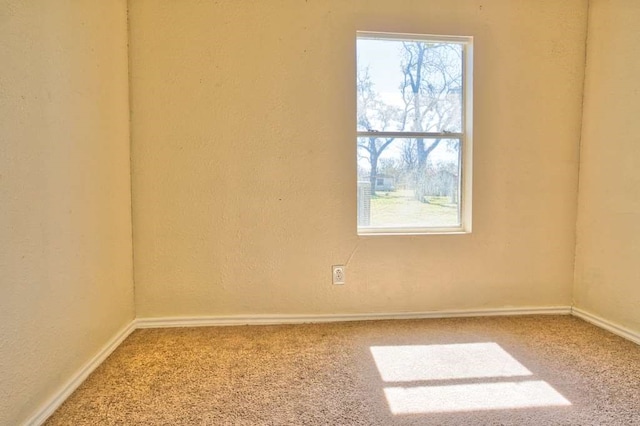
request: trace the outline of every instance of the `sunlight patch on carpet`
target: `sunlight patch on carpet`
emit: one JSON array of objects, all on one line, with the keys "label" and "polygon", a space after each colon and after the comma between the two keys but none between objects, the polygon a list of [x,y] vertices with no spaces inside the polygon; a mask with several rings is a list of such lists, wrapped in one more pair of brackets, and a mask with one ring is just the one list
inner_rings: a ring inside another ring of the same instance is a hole
[{"label": "sunlight patch on carpet", "polygon": [[442,386],[427,386],[406,388],[402,387],[393,387],[385,388],[384,392],[392,414],[409,414],[483,410],[560,406],[568,406],[572,404],[545,381],[525,381],[523,382],[510,382],[473,384]]},{"label": "sunlight patch on carpet", "polygon": [[410,414],[483,410],[488,410],[571,406],[570,402],[545,381],[535,379],[534,374],[496,343],[490,342],[477,343],[434,345],[380,346],[371,346],[370,350],[381,378],[388,385],[383,389],[390,409],[393,414]]},{"label": "sunlight patch on carpet", "polygon": [[500,377],[530,376],[533,374],[496,343],[470,343],[468,344],[428,345],[394,346],[375,346],[370,349],[382,379],[386,382],[397,382],[462,379]]}]

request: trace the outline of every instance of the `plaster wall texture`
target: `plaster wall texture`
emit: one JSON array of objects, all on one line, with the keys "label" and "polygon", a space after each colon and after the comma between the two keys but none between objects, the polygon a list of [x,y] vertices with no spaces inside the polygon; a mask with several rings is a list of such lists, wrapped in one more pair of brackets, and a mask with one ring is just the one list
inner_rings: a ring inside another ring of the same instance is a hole
[{"label": "plaster wall texture", "polygon": [[0,425],[18,425],[28,418],[134,317],[131,238],[126,1],[36,1],[0,0],[0,154],[0,362]]},{"label": "plaster wall texture", "polygon": [[640,210],[640,122],[638,118],[640,111],[640,46],[637,42],[640,38],[640,3],[632,0],[593,0],[590,4],[584,112],[582,135],[574,298],[576,306],[640,333]]},{"label": "plaster wall texture", "polygon": [[[137,316],[143,317],[244,314],[302,314],[424,311],[450,309],[568,305],[572,297],[579,143],[587,15],[587,0],[463,0],[452,2],[429,0],[217,1],[136,0],[130,4],[130,66],[132,113],[133,211]],[[475,36],[475,73],[473,234],[457,235],[358,237],[356,233],[355,36],[357,30]],[[347,285],[331,286],[331,264],[347,264]]]}]

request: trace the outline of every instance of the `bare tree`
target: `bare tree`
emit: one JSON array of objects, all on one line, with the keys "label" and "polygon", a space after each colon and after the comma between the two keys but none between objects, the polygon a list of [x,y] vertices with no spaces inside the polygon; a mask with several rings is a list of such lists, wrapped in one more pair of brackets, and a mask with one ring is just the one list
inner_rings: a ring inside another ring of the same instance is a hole
[{"label": "bare tree", "polygon": [[[404,128],[416,132],[426,132],[430,131],[445,132],[460,129],[462,81],[462,50],[451,44],[433,43],[418,41],[402,42],[403,59],[401,63],[403,78],[400,88],[404,105],[401,120]],[[424,202],[427,176],[425,172],[428,157],[440,144],[442,139],[427,140],[423,138],[416,138],[413,146],[404,146],[403,155],[407,162],[407,166],[414,170],[415,198]]]},{"label": "bare tree", "polygon": [[[357,77],[358,124],[359,128],[369,131],[385,131],[390,124],[399,114],[398,108],[386,104],[379,99],[373,89],[373,85],[371,81],[368,68],[362,70],[358,70]],[[358,139],[358,150],[363,150],[370,165],[370,172],[369,176],[372,196],[376,194],[376,182],[378,174],[378,165],[381,155],[391,144],[395,138],[388,138],[368,137]],[[357,155],[362,156],[361,152]]]}]

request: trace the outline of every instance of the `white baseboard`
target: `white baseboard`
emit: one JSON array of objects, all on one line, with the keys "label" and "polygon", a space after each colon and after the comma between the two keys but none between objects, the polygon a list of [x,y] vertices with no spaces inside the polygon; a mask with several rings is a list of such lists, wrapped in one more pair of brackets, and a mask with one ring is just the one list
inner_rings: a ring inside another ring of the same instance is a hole
[{"label": "white baseboard", "polygon": [[44,423],[62,404],[84,381],[131,333],[136,329],[136,324],[134,320],[116,334],[106,345],[59,389],[54,396],[49,399],[31,418],[24,423],[25,426],[38,426]]},{"label": "white baseboard", "polygon": [[636,332],[600,317],[596,315],[581,309],[573,307],[572,310],[572,315],[573,315],[597,326],[640,345],[640,333]]},{"label": "white baseboard", "polygon": [[492,316],[535,315],[571,315],[571,306],[554,306],[547,307],[505,308],[489,309],[455,310],[420,312],[395,313],[335,314],[307,315],[251,315],[241,316],[235,315],[219,316],[178,317],[138,318],[136,322],[137,328],[157,328],[180,327],[251,325],[267,325],[313,323],[356,321],[398,319],[417,319]]}]

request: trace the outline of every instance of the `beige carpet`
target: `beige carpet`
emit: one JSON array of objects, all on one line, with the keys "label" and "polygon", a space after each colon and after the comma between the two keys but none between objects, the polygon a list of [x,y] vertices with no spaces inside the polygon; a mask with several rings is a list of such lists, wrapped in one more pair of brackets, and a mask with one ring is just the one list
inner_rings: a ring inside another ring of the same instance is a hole
[{"label": "beige carpet", "polygon": [[538,316],[461,319],[382,321],[282,326],[256,326],[137,330],[87,380],[45,424],[50,425],[452,425],[640,425],[640,347],[578,319],[566,316]]}]

